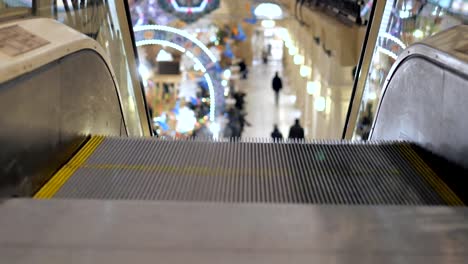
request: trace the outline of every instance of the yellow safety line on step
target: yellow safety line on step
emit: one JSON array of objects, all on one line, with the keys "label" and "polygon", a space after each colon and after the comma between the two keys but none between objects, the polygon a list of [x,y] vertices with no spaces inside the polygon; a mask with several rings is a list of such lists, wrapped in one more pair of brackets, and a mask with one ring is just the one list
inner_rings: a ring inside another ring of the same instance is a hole
[{"label": "yellow safety line on step", "polygon": [[94,152],[104,139],[104,137],[100,136],[93,136],[68,163],[63,166],[34,196],[35,199],[49,199],[53,197],[57,192],[68,180],[74,173]]},{"label": "yellow safety line on step", "polygon": [[438,194],[448,205],[457,206],[463,206],[464,204],[463,202],[450,188],[425,162],[410,146],[405,144],[400,147],[401,151],[408,161],[410,161],[413,166],[417,171],[430,185]]}]

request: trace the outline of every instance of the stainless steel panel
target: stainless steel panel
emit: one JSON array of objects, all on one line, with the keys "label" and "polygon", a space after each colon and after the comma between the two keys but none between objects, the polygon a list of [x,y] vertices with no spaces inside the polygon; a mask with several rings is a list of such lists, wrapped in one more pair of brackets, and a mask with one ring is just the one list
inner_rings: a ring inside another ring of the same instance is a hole
[{"label": "stainless steel panel", "polygon": [[96,44],[102,47],[109,56],[109,60],[112,66],[120,91],[120,96],[123,103],[122,107],[128,128],[128,133],[134,136],[150,136],[151,133],[144,100],[143,87],[139,79],[137,60],[135,51],[133,48],[130,19],[126,13],[126,1],[104,1],[100,0],[94,1],[80,1],[79,5],[74,3],[59,1],[58,5],[55,1],[33,0],[33,16],[51,18],[59,22],[96,40]]},{"label": "stainless steel panel", "polygon": [[[448,49],[459,47],[461,43],[446,44],[451,41],[454,32],[462,33],[468,31],[468,26],[458,27],[429,39],[426,44],[419,44],[410,48],[405,52],[405,56],[400,57],[391,71],[385,85],[371,135],[371,139],[383,139],[388,140],[403,139],[412,141],[449,160],[468,168],[468,122],[466,118],[468,107],[466,100],[468,96],[468,61],[463,60],[464,56],[459,54],[455,57]],[[444,52],[428,44],[440,45],[444,48]],[[443,40],[443,35],[447,35],[446,43]]]},{"label": "stainless steel panel", "polygon": [[121,124],[123,120],[115,87],[107,66],[97,54],[89,49],[65,57],[40,69],[8,82],[0,85],[0,142],[1,146],[0,157],[0,196],[23,195],[32,195],[37,189],[69,156],[86,135],[93,134],[121,135]]},{"label": "stainless steel panel", "polygon": [[450,159],[468,168],[468,122],[466,114],[468,113],[468,78],[463,78],[451,72],[445,72],[443,83],[444,90],[443,99],[440,112],[441,114],[441,131],[439,140],[436,142],[432,142],[432,149],[440,153],[445,155]]},{"label": "stainless steel panel", "polygon": [[400,63],[410,56],[421,55],[441,63],[447,67],[457,71],[468,72],[466,64],[468,60],[468,25],[466,25],[466,16],[451,12],[451,8],[456,9],[456,5],[443,7],[435,1],[411,0],[411,8],[407,8],[408,0],[390,0],[377,2],[387,2],[378,34],[377,42],[370,61],[370,67],[363,84],[364,90],[359,99],[361,103],[351,110],[355,113],[358,121],[353,123],[351,117],[347,133],[355,139],[366,139],[371,128],[367,122],[374,120],[377,112],[376,108],[381,98],[381,92],[385,89],[386,81],[391,78],[393,69],[397,68]]},{"label": "stainless steel panel", "polygon": [[380,207],[358,206],[317,206],[244,204],[122,201],[60,200],[37,201],[20,199],[4,201],[0,206],[0,263],[48,263],[173,263],[285,263],[362,264],[391,263],[438,264],[442,263],[459,264],[466,263],[468,255],[468,208],[428,207],[400,207],[388,206]]},{"label": "stainless steel panel", "polygon": [[440,134],[443,129],[439,123],[442,112],[441,110],[444,92],[443,85],[444,70],[433,64],[429,63],[425,60],[420,58],[414,58],[405,63],[401,66],[389,85],[383,98],[382,103],[375,122],[375,127],[372,135],[372,139],[381,139],[385,140],[394,139],[402,139],[426,144],[430,144],[440,138]]},{"label": "stainless steel panel", "polygon": [[60,75],[61,80],[59,89],[61,98],[60,103],[61,108],[59,113],[61,122],[60,125],[62,134],[82,134],[87,135],[91,134],[106,135],[120,135],[120,125],[122,118],[120,103],[118,98],[116,89],[107,66],[101,58],[95,53],[91,51],[83,51],[79,53],[71,55],[60,61]]}]

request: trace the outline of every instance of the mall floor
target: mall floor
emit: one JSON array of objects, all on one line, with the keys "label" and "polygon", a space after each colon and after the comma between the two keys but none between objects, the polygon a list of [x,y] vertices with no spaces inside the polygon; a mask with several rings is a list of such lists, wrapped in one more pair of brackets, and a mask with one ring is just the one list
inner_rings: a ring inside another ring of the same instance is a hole
[{"label": "mall floor", "polygon": [[[256,61],[249,69],[249,75],[248,79],[239,81],[239,90],[247,92],[245,109],[248,114],[246,118],[252,125],[244,130],[242,138],[270,138],[270,135],[273,130],[273,125],[277,124],[284,138],[287,138],[289,130],[295,119],[300,117],[301,112],[294,107],[296,97],[291,92],[287,79],[283,73],[283,66],[281,61],[271,61],[266,65]],[[283,81],[283,88],[280,94],[280,101],[279,106],[275,106],[274,93],[271,87],[271,82],[277,70]]]}]

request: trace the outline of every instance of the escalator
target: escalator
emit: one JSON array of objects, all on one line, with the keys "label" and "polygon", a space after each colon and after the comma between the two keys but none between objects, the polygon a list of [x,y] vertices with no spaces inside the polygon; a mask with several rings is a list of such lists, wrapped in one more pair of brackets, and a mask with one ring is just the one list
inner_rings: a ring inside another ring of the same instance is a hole
[{"label": "escalator", "polygon": [[[41,19],[33,23],[19,22],[24,29],[44,22],[49,31],[64,34],[63,40],[51,39],[46,31],[41,36],[50,43],[7,62],[0,60],[0,70],[9,69],[9,75],[0,75],[0,109],[2,113],[0,138],[2,143],[0,193],[5,198],[0,205],[0,263],[99,263],[157,262],[166,263],[204,263],[211,262],[236,263],[459,263],[465,263],[468,255],[468,211],[464,206],[468,201],[466,191],[467,167],[466,156],[468,123],[464,117],[466,104],[455,104],[447,98],[467,98],[468,68],[466,57],[437,47],[437,39],[447,43],[449,37],[464,35],[468,27],[464,26],[443,33],[423,44],[412,46],[396,63],[386,85],[369,141],[294,141],[274,142],[258,139],[199,139],[181,140],[128,137],[115,77],[103,51],[87,38],[50,21]],[[434,76],[444,82],[421,82],[424,75]],[[438,99],[439,111],[430,111]]]},{"label": "escalator", "polygon": [[399,142],[357,143],[348,142],[286,143],[242,142],[190,140],[184,141],[104,137],[97,136],[91,138],[69,162],[60,169],[50,181],[35,194],[34,198],[157,200],[226,202],[241,203],[295,203],[365,205],[463,205],[462,201],[426,163],[417,153],[409,143]]}]

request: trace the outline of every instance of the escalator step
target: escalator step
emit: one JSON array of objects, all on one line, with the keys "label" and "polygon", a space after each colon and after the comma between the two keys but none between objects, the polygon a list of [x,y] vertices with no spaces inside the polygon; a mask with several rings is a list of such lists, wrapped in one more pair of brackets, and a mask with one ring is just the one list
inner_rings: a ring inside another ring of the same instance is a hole
[{"label": "escalator step", "polygon": [[288,143],[205,141],[201,140],[185,141],[151,139],[119,138],[106,138],[95,147],[95,151],[80,164],[74,164],[73,175],[68,178],[56,192],[45,198],[122,199],[147,200],[175,200],[231,202],[273,203],[355,204],[360,205],[456,205],[462,203],[455,195],[430,169],[416,154],[408,143],[400,142],[357,143],[343,142],[314,142]]}]

